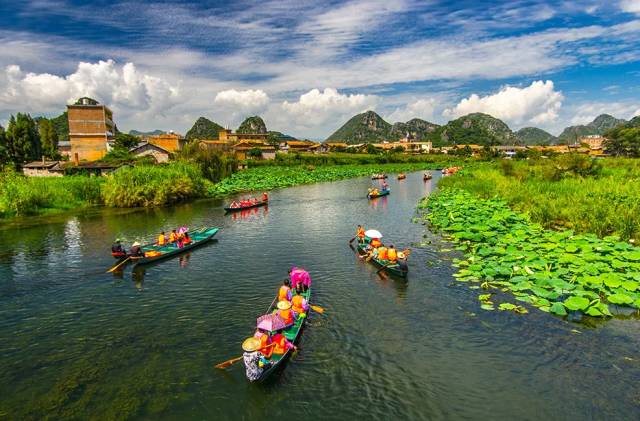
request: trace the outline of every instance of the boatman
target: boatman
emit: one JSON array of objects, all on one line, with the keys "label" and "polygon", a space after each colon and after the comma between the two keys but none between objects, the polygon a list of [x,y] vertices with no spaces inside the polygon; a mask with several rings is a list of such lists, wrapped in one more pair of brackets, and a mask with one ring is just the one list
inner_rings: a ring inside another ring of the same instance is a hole
[{"label": "boatman", "polygon": [[357,238],[359,243],[364,243],[365,239],[365,229],[360,225],[357,226],[356,234],[356,238]]},{"label": "boatman", "polygon": [[265,367],[269,365],[259,351],[261,347],[261,341],[256,338],[252,337],[247,339],[243,342],[242,347],[245,352],[243,354],[243,359],[246,370],[246,376],[249,381],[255,381],[259,379],[264,371]]},{"label": "boatman", "polygon": [[121,240],[118,238],[112,246],[112,254],[115,256],[124,256],[126,253],[124,248],[121,243]]},{"label": "boatman", "polygon": [[141,248],[141,244],[137,241],[135,241],[132,245],[132,246],[129,252],[129,256],[132,257],[143,257],[144,253]]}]

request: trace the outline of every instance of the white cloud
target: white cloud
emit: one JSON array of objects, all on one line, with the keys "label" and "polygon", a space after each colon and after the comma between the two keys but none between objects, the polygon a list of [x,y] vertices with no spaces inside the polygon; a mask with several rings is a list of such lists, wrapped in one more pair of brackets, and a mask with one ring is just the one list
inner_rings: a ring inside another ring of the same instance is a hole
[{"label": "white cloud", "polygon": [[555,120],[562,105],[563,95],[555,89],[552,81],[535,81],[529,87],[521,88],[508,86],[503,88],[496,94],[481,97],[476,94],[462,100],[453,108],[444,110],[443,115],[454,118],[471,113],[478,112],[486,113],[514,125],[533,124],[546,124]]},{"label": "white cloud", "polygon": [[619,5],[620,9],[626,12],[633,13],[640,13],[640,0],[620,0]]},{"label": "white cloud", "polygon": [[268,95],[262,90],[239,90],[232,89],[219,92],[213,101],[219,105],[230,108],[236,111],[248,113],[258,113],[264,110],[269,103],[270,100]]},{"label": "white cloud", "polygon": [[434,115],[434,111],[437,105],[435,99],[419,99],[409,103],[402,107],[398,107],[392,112],[386,116],[386,120],[392,123],[397,122],[405,122],[414,118],[419,118],[424,120],[433,121]]},{"label": "white cloud", "polygon": [[594,120],[599,114],[608,114],[620,119],[629,119],[640,114],[640,106],[638,102],[590,102],[581,104],[571,109],[573,116],[570,120],[570,125],[582,125],[587,124]]},{"label": "white cloud", "polygon": [[0,112],[26,111],[36,113],[60,112],[66,103],[70,103],[82,96],[88,96],[110,106],[116,114],[134,114],[139,117],[168,110],[176,104],[180,89],[157,77],[138,71],[133,63],[127,63],[120,67],[112,59],[95,63],[80,62],[75,72],[66,76],[60,76],[47,73],[26,73],[17,65],[8,65],[0,77]]},{"label": "white cloud", "polygon": [[375,108],[378,104],[380,99],[376,95],[354,94],[342,94],[333,88],[326,88],[322,91],[313,89],[301,95],[296,102],[285,101],[276,109],[271,110],[271,114],[279,127],[283,126],[288,127],[295,132],[309,132],[305,136],[317,137],[326,136],[326,129],[337,128],[347,119],[358,113]]}]

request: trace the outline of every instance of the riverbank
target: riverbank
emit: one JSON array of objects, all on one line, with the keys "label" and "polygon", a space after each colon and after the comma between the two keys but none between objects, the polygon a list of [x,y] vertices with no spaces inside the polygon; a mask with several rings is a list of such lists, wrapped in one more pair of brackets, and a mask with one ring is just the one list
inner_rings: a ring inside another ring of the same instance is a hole
[{"label": "riverbank", "polygon": [[507,160],[476,164],[454,177],[444,178],[440,185],[444,188],[451,187],[465,190],[483,198],[501,197],[515,210],[528,214],[532,221],[539,223],[545,228],[571,229],[579,233],[593,233],[599,236],[616,235],[625,240],[630,239],[640,242],[640,160],[615,158],[600,160],[593,160],[585,156],[562,156],[551,159],[535,159],[523,161]]},{"label": "riverbank", "polygon": [[576,235],[570,230],[552,231],[531,222],[528,216],[511,210],[505,201],[497,199],[482,199],[464,190],[446,187],[436,194],[422,200],[418,208],[430,210],[422,215],[422,220],[455,244],[465,257],[454,264],[460,269],[456,275],[458,281],[470,283],[471,288],[484,290],[478,297],[483,310],[506,310],[521,313],[528,312],[524,302],[542,311],[564,316],[570,314],[575,321],[585,316],[606,317],[613,313],[626,315],[637,314],[640,307],[640,249],[613,237],[599,238],[592,234]]}]

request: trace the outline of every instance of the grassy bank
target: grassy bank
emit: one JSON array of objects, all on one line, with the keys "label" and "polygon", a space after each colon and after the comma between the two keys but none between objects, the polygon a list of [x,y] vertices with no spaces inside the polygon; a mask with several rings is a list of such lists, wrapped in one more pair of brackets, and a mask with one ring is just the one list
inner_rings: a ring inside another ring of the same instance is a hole
[{"label": "grassy bank", "polygon": [[617,235],[624,239],[640,240],[640,160],[622,159],[610,159],[591,161],[588,157],[566,156],[547,160],[511,161],[504,160],[488,163],[479,163],[461,174],[443,179],[440,185],[445,188],[450,187],[461,188],[483,198],[501,197],[514,209],[528,214],[533,222],[538,222],[546,228],[571,229],[581,233],[594,233],[599,236]]},{"label": "grassy bank", "polygon": [[[559,231],[547,230],[529,220],[528,216],[511,210],[505,202],[497,199],[482,199],[461,189],[446,188],[420,202],[419,208],[428,208],[430,212],[422,215],[424,220],[443,233],[444,237],[458,244],[458,249],[465,253],[465,258],[455,263],[460,269],[456,276],[459,281],[468,282],[474,287],[486,290],[478,297],[484,310],[511,310],[525,314],[527,303],[543,311],[565,316],[569,313],[580,316],[584,314],[595,317],[605,317],[617,312],[625,313],[624,308],[636,313],[640,307],[640,249],[613,237],[599,238],[593,234],[577,235],[568,230]],[[513,294],[513,299],[504,300],[504,292]]]},{"label": "grassy bank", "polygon": [[6,172],[0,172],[0,217],[7,217],[40,214],[86,207],[102,203],[101,192],[101,187],[104,182],[102,178],[91,178],[83,176],[77,176],[42,178],[26,177],[11,171]]},{"label": "grassy bank", "polygon": [[436,167],[440,164],[430,163],[407,163],[405,164],[377,164],[357,165],[309,166],[262,166],[237,173],[215,185],[209,192],[213,196],[222,196],[246,191],[263,190],[269,190],[277,188],[289,187],[297,185],[338,180],[355,177],[370,175],[376,172],[392,173],[427,169]]}]

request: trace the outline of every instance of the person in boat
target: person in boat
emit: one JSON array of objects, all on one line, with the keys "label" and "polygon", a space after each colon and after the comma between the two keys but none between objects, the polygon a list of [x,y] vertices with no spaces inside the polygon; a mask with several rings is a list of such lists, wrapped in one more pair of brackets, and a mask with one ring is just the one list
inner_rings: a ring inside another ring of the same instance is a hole
[{"label": "person in boat", "polygon": [[291,306],[292,311],[296,314],[298,318],[305,318],[309,307],[308,303],[302,295],[298,294],[291,299],[292,308]]},{"label": "person in boat", "polygon": [[389,186],[387,182],[385,181],[383,181],[382,186],[382,191],[387,191],[389,188]]},{"label": "person in boat", "polygon": [[387,261],[388,257],[388,248],[383,245],[381,245],[381,246],[377,248],[377,259],[383,261],[383,262]]},{"label": "person in boat", "polygon": [[365,242],[365,228],[360,225],[358,225],[356,231],[356,238],[360,244]]},{"label": "person in boat", "polygon": [[398,258],[397,250],[395,249],[393,245],[390,245],[387,250],[387,260],[388,260],[390,264],[394,264],[397,262]]},{"label": "person in boat", "polygon": [[176,244],[178,240],[178,235],[175,229],[173,229],[169,235],[168,242],[169,243],[175,245],[177,245]]},{"label": "person in boat", "polygon": [[261,363],[268,364],[268,359],[270,359],[272,355],[273,351],[273,347],[268,347],[272,342],[272,335],[268,331],[258,328],[255,333],[253,337],[259,340],[259,346],[261,357]]},{"label": "person in boat", "polygon": [[262,200],[263,202],[267,202],[268,200],[268,196],[266,192],[263,192],[262,195]]},{"label": "person in boat", "polygon": [[295,315],[291,309],[291,303],[288,301],[282,300],[284,301],[279,301],[277,305],[277,310],[273,313],[275,314],[284,320],[286,327],[293,325],[295,321]]},{"label": "person in boat", "polygon": [[183,233],[183,237],[182,242],[184,247],[192,242],[191,236],[190,238],[188,231],[186,231]]},{"label": "person in boat", "polygon": [[283,284],[280,288],[278,294],[278,301],[291,301],[292,297],[291,283],[290,279],[284,279]]},{"label": "person in boat", "polygon": [[406,254],[401,251],[397,253],[397,262],[396,262],[398,265],[400,270],[404,272],[408,271],[407,258]]},{"label": "person in boat", "polygon": [[240,207],[240,204],[234,200],[230,205],[230,208],[236,208]]},{"label": "person in boat", "polygon": [[164,230],[159,235],[156,243],[158,246],[162,246],[166,245],[167,241]]},{"label": "person in boat", "polygon": [[295,267],[292,267],[288,272],[289,276],[291,280],[291,287],[296,290],[298,294],[302,293],[307,291],[311,284],[311,281],[309,273],[303,269]]},{"label": "person in boat", "polygon": [[282,330],[278,330],[272,339],[275,344],[273,348],[273,354],[278,355],[284,355],[290,348],[295,350],[298,348],[294,344],[285,337]]},{"label": "person in boat", "polygon": [[137,241],[135,241],[132,245],[128,254],[131,257],[142,257],[144,256],[144,252],[142,251],[141,244]]},{"label": "person in boat", "polygon": [[261,376],[264,370],[261,360],[263,358],[259,350],[261,346],[260,340],[254,337],[246,339],[242,345],[243,351],[243,360],[246,370],[246,376],[248,380],[253,381],[258,380]]},{"label": "person in boat", "polygon": [[377,196],[379,193],[378,189],[376,188],[375,188],[370,192],[370,196]]},{"label": "person in boat", "polygon": [[372,238],[370,242],[370,246],[373,248],[377,248],[383,245],[379,238]]},{"label": "person in boat", "polygon": [[126,255],[126,252],[124,248],[121,243],[121,241],[118,237],[118,240],[117,238],[112,246],[112,255],[117,256],[122,256]]}]

